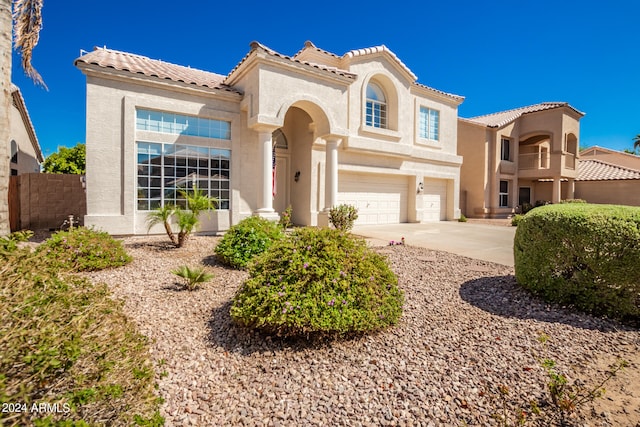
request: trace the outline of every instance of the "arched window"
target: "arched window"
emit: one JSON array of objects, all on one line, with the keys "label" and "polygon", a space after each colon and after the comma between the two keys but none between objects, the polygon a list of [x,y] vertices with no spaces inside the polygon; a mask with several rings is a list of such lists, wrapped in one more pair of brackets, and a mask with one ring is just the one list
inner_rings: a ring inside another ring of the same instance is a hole
[{"label": "arched window", "polygon": [[11,140],[11,158],[10,162],[13,163],[17,163],[18,161],[18,149],[17,144],[15,140]]},{"label": "arched window", "polygon": [[284,149],[288,149],[288,143],[287,139],[285,135],[282,131],[281,129],[276,129],[272,134],[272,140],[275,148]]},{"label": "arched window", "polygon": [[375,83],[371,82],[367,85],[366,94],[366,108],[365,121],[367,126],[369,126],[386,129],[388,127],[387,120],[387,101],[384,93],[380,87]]}]

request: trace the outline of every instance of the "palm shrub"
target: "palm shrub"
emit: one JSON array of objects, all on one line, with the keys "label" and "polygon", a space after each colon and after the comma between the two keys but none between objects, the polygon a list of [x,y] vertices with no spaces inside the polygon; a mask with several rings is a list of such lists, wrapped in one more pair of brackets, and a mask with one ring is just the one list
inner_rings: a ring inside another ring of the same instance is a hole
[{"label": "palm shrub", "polygon": [[337,229],[307,227],[295,230],[289,237],[278,241],[266,252],[256,259],[249,269],[250,276],[235,296],[230,311],[232,318],[239,324],[283,336],[309,335],[324,335],[335,336],[376,331],[397,323],[401,315],[404,297],[397,285],[397,278],[388,266],[385,258],[369,249],[364,240]]},{"label": "palm shrub", "polygon": [[270,248],[273,242],[283,238],[284,234],[280,226],[276,223],[267,219],[255,216],[251,216],[242,220],[227,231],[215,248],[215,254],[222,262],[234,268],[239,269],[245,268],[252,259]]},{"label": "palm shrub", "polygon": [[132,260],[123,247],[121,241],[115,239],[107,233],[84,227],[78,227],[65,231],[60,231],[54,234],[37,248],[37,252],[43,254],[46,259],[54,265],[65,270],[76,271],[93,271],[125,265]]},{"label": "palm shrub", "polygon": [[198,288],[201,284],[210,280],[215,276],[212,274],[207,272],[204,268],[198,267],[191,268],[188,266],[184,265],[172,271],[172,273],[179,277],[183,278],[185,281],[185,288],[189,290],[194,290]]},{"label": "palm shrub", "polygon": [[514,241],[515,274],[519,284],[547,300],[569,305],[594,314],[632,321],[640,321],[640,269],[637,264],[640,259],[640,208],[627,206],[599,205],[580,203],[570,203],[538,207],[525,215],[518,224]]},{"label": "palm shrub", "polygon": [[329,220],[332,225],[337,229],[344,231],[348,231],[352,229],[354,224],[358,217],[358,212],[357,208],[351,205],[343,204],[331,208],[329,212]]},{"label": "palm shrub", "polygon": [[[166,204],[154,210],[147,215],[147,220],[148,230],[158,224],[163,224],[166,232],[173,245],[179,248],[184,246],[192,232],[198,228],[200,223],[199,216],[204,211],[209,212],[215,210],[216,199],[208,196],[201,190],[194,186],[190,191],[182,190],[179,193],[185,198],[187,208],[186,210],[176,205]],[[174,216],[176,217],[179,230],[177,236],[173,231],[171,223]]]}]

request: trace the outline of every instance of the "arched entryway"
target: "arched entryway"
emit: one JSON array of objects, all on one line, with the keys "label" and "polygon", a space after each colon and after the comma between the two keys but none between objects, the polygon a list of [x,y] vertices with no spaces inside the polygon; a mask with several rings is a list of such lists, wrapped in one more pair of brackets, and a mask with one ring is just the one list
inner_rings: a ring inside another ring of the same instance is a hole
[{"label": "arched entryway", "polygon": [[282,127],[273,132],[276,171],[275,178],[273,208],[279,215],[290,205],[292,209],[292,222],[296,225],[318,225],[318,215],[325,207],[325,175],[326,145],[324,140],[321,136],[327,134],[330,126],[324,111],[314,103],[307,101],[300,101],[289,106],[284,115]]}]

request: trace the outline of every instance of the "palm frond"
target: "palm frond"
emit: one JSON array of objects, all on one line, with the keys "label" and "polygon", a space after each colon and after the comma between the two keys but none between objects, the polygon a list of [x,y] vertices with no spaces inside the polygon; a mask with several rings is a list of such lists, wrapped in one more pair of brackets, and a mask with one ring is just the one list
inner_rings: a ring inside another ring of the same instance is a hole
[{"label": "palm frond", "polygon": [[32,65],[33,50],[39,42],[39,33],[42,27],[42,14],[43,0],[15,0],[13,4],[13,15],[14,45],[19,54],[22,56],[22,67],[25,72],[36,84],[40,84],[46,89],[48,89],[43,79],[36,69]]}]

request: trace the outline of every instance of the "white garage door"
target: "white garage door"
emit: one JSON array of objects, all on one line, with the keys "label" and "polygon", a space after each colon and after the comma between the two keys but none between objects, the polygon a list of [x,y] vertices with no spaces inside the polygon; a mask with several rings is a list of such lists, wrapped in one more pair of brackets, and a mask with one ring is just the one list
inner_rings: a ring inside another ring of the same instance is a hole
[{"label": "white garage door", "polygon": [[401,176],[346,173],[341,173],[339,177],[338,204],[349,204],[358,207],[358,219],[355,224],[385,224],[407,222],[407,190],[408,182],[407,177]]},{"label": "white garage door", "polygon": [[435,221],[446,220],[447,204],[447,180],[431,179],[425,179],[423,197],[423,221]]}]

